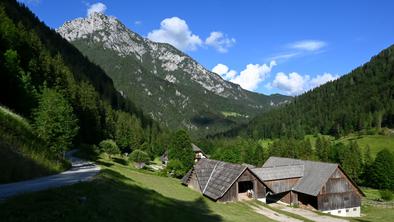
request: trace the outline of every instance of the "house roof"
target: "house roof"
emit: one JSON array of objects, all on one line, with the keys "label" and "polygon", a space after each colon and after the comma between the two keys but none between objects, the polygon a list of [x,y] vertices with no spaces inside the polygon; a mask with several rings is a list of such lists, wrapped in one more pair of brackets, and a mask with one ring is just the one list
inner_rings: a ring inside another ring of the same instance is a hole
[{"label": "house roof", "polygon": [[[284,179],[290,176],[281,171],[288,168],[289,169],[300,169],[299,165],[303,166],[303,175],[296,185],[293,188],[293,190],[302,193],[308,194],[313,196],[317,196],[321,188],[338,167],[338,164],[310,161],[287,158],[274,157],[270,157],[264,164],[262,168],[260,168],[262,173],[264,174],[267,169],[269,175],[262,175],[268,178],[274,178],[271,174],[274,168],[278,168],[283,169],[277,171],[285,176],[281,178],[279,176],[275,177],[278,179]],[[264,180],[263,178],[260,179]]]},{"label": "house roof", "polygon": [[304,174],[304,165],[293,165],[289,166],[279,166],[256,168],[252,169],[252,170],[261,180],[266,181],[281,179],[296,178],[302,177]]},{"label": "house roof", "polygon": [[[196,163],[193,170],[195,171],[197,178],[199,182],[201,192],[205,195],[212,199],[216,200],[222,197],[237,179],[248,167],[237,164],[233,164],[215,160],[209,159],[202,159]],[[187,183],[187,178],[182,181]],[[190,174],[187,176],[189,177],[191,173],[189,170]]]},{"label": "house roof", "polygon": [[241,165],[248,167],[250,169],[256,168],[257,167],[251,164],[243,163]]},{"label": "house roof", "polygon": [[160,160],[163,161],[168,161],[168,151],[167,150],[160,156]]},{"label": "house roof", "polygon": [[201,148],[200,148],[193,143],[191,144],[192,146],[192,150],[195,152],[200,152],[204,153]]}]

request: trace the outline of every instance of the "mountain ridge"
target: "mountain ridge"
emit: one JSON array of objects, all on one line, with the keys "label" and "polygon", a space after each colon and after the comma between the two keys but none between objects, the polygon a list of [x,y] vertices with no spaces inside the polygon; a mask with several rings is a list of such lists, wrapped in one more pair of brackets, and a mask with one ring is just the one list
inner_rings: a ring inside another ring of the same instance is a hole
[{"label": "mountain ridge", "polygon": [[239,85],[225,80],[217,74],[208,70],[185,53],[166,43],[157,43],[143,37],[132,31],[114,17],[98,13],[94,13],[86,18],[78,18],[65,23],[56,31],[75,46],[92,61],[101,66],[114,81],[116,87],[123,96],[129,97],[148,114],[154,119],[164,123],[166,127],[185,128],[195,131],[202,128],[206,131],[215,131],[248,121],[253,116],[289,101],[291,97],[276,94],[269,96],[252,92],[242,89]]}]

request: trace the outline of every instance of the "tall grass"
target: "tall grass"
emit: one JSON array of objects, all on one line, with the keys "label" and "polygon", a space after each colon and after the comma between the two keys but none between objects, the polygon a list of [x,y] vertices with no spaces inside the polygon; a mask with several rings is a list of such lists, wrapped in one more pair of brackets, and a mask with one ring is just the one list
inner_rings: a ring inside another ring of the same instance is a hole
[{"label": "tall grass", "polygon": [[35,135],[33,129],[27,120],[21,116],[4,107],[0,106],[0,183],[7,183],[42,176],[59,172],[63,170],[67,167],[67,162],[53,158],[46,148],[46,144]]}]

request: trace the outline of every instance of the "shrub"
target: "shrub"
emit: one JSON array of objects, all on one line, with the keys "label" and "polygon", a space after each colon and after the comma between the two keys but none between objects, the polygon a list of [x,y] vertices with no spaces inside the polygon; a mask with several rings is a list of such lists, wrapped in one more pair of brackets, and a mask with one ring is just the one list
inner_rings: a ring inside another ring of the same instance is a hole
[{"label": "shrub", "polygon": [[389,190],[380,190],[379,192],[382,199],[386,201],[389,201],[393,199],[393,193]]},{"label": "shrub", "polygon": [[99,143],[99,148],[100,146],[101,151],[106,153],[111,157],[113,155],[115,155],[120,153],[120,151],[117,145],[113,140],[109,139],[105,140],[104,140]]},{"label": "shrub", "polygon": [[171,176],[178,178],[181,178],[186,172],[186,170],[184,166],[181,161],[180,161],[176,159],[174,160],[170,160],[168,164],[167,165],[167,170]]},{"label": "shrub", "polygon": [[146,152],[136,149],[138,150],[133,151],[130,156],[129,159],[134,162],[148,162],[150,160],[149,156]]},{"label": "shrub", "polygon": [[137,168],[141,168],[144,167],[145,163],[149,161],[150,160],[149,155],[145,152],[137,149],[132,152],[129,158],[129,160],[135,162]]}]

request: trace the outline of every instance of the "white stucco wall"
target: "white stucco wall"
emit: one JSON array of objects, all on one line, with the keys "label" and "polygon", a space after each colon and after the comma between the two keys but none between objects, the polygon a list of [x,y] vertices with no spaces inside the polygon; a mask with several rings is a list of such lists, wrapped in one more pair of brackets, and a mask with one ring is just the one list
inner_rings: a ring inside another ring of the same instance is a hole
[{"label": "white stucco wall", "polygon": [[347,217],[360,217],[361,211],[360,207],[352,207],[354,208],[349,208],[339,209],[327,211],[323,211],[323,213],[326,213],[338,216]]}]

